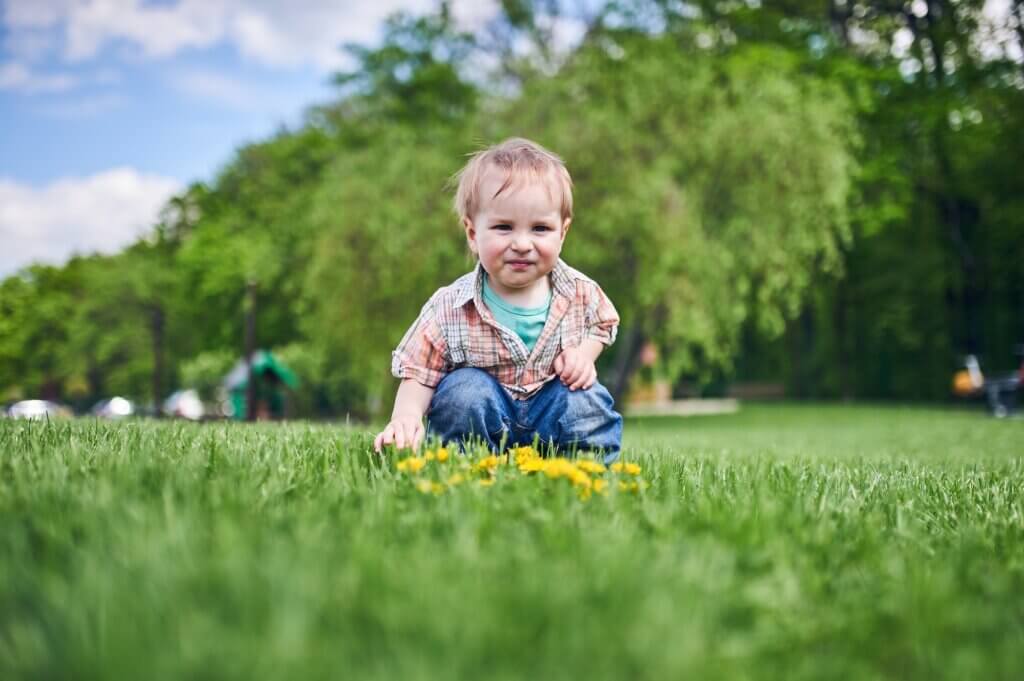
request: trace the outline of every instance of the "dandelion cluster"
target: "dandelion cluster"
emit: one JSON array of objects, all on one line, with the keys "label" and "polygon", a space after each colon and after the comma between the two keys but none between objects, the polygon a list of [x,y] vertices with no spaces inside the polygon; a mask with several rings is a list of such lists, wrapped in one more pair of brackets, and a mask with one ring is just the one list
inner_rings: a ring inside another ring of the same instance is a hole
[{"label": "dandelion cluster", "polygon": [[418,491],[424,494],[440,495],[463,484],[470,483],[480,488],[491,488],[500,481],[505,484],[532,479],[541,479],[563,481],[576,490],[581,499],[589,499],[594,493],[605,495],[613,488],[621,492],[639,493],[649,485],[640,476],[642,471],[640,465],[630,462],[619,462],[608,466],[588,458],[543,457],[533,446],[515,447],[502,454],[490,453],[474,458],[472,454],[453,457],[447,448],[428,449],[421,455],[408,456],[397,461],[396,469],[408,479]]}]

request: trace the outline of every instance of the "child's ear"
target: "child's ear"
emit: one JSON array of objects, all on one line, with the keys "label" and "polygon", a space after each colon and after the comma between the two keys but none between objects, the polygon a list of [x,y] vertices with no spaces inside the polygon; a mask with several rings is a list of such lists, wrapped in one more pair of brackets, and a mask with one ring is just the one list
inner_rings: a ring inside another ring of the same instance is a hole
[{"label": "child's ear", "polygon": [[477,252],[475,241],[475,228],[471,219],[465,216],[462,221],[465,229],[467,241],[470,249],[475,255]]},{"label": "child's ear", "polygon": [[571,226],[572,221],[572,217],[566,217],[563,222],[561,234],[561,238],[563,242]]}]

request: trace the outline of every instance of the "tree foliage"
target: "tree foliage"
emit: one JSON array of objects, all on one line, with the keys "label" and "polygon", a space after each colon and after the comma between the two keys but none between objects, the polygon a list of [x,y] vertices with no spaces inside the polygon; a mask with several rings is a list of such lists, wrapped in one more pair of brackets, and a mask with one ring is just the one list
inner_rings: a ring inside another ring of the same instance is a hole
[{"label": "tree foliage", "polygon": [[[391,17],[380,45],[348,45],[355,67],[337,77],[338,97],[311,108],[304,124],[241,148],[213,179],[195,183],[170,201],[151,233],[117,255],[76,257],[62,267],[34,265],[0,282],[0,389],[4,399],[39,396],[70,400],[80,407],[115,392],[152,402],[184,381],[212,386],[219,366],[242,353],[242,302],[247,286],[257,285],[258,341],[300,368],[299,413],[369,415],[382,409],[390,396],[389,353],[431,292],[473,266],[444,187],[469,152],[510,135],[531,136],[564,156],[575,178],[577,215],[563,256],[602,284],[624,316],[620,341],[602,360],[602,379],[621,392],[635,369],[643,340],[660,346],[664,374],[680,380],[783,379],[797,396],[944,397],[949,373],[963,352],[980,353],[987,368],[1009,365],[1011,344],[1024,340],[1024,177],[1016,167],[1024,152],[1024,67],[1010,56],[1024,41],[1020,6],[1014,5],[995,34],[979,0],[872,3],[859,0],[748,2],[630,0],[602,3],[516,0],[475,36],[459,30],[444,2],[435,13]],[[558,41],[566,25],[581,26],[582,40],[570,46]]]}]

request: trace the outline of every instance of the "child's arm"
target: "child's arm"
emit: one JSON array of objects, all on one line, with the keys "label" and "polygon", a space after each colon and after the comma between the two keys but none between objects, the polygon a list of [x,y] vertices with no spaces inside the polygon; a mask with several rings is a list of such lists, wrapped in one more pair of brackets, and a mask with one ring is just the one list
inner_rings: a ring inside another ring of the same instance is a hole
[{"label": "child's arm", "polygon": [[590,281],[591,289],[586,299],[585,328],[584,336],[578,346],[566,348],[556,357],[552,368],[569,390],[588,389],[597,381],[595,362],[605,347],[614,342],[620,317],[611,302],[596,284]]},{"label": "child's arm", "polygon": [[404,379],[399,387],[390,421],[381,433],[374,439],[374,448],[379,453],[383,446],[393,444],[399,449],[410,447],[414,450],[418,449],[425,435],[422,421],[436,389],[425,386],[413,379]]}]

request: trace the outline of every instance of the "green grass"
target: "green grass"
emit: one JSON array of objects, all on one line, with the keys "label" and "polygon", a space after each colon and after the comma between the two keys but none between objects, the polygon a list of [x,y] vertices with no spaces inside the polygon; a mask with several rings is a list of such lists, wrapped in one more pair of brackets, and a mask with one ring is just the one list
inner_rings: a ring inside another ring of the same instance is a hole
[{"label": "green grass", "polygon": [[650,487],[640,495],[614,492],[584,501],[563,481],[535,477],[502,481],[490,489],[466,484],[439,496],[419,494],[406,477],[371,462],[368,433],[311,425],[193,425],[174,423],[0,422],[0,678],[282,678],[877,679],[1019,679],[1024,677],[1024,421],[993,421],[979,414],[914,408],[750,407],[733,416],[627,422],[626,456],[642,465]]}]

